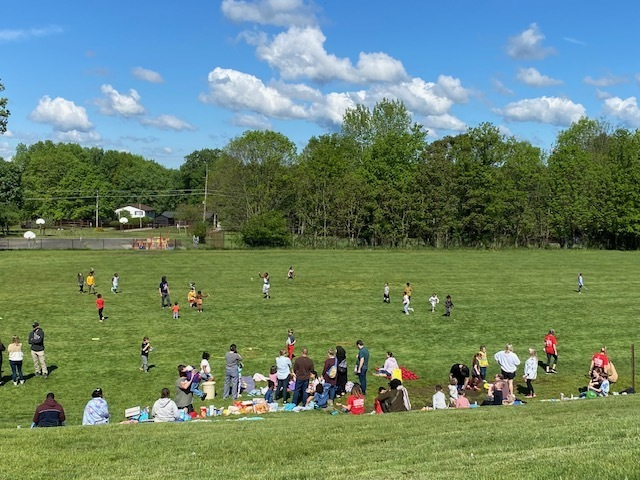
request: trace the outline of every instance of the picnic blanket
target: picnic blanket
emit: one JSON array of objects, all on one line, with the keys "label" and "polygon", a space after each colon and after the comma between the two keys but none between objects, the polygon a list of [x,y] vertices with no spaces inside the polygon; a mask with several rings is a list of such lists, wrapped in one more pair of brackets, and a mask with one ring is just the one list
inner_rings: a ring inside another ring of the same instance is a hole
[{"label": "picnic blanket", "polygon": [[419,379],[419,376],[406,368],[402,366],[398,367],[400,368],[402,375],[402,379],[403,381],[408,380],[415,380]]}]

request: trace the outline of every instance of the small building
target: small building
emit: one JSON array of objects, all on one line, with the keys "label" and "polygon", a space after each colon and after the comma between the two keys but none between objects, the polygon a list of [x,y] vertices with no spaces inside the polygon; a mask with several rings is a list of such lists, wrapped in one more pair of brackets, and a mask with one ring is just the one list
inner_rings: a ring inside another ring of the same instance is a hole
[{"label": "small building", "polygon": [[126,206],[115,210],[116,215],[119,219],[125,212],[128,217],[133,218],[142,218],[146,217],[151,218],[155,218],[155,210],[154,208],[144,204],[139,203]]},{"label": "small building", "polygon": [[154,227],[158,228],[159,227],[169,227],[175,225],[175,211],[166,211],[154,217]]}]

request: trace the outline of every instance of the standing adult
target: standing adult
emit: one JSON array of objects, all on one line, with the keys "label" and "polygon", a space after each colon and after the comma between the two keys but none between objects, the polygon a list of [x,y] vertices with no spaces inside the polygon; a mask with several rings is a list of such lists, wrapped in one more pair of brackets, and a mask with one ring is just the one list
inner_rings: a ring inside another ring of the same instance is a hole
[{"label": "standing adult", "polygon": [[313,361],[308,356],[308,352],[307,348],[303,348],[301,356],[296,357],[293,367],[293,371],[295,379],[295,384],[293,398],[293,404],[298,405],[301,401],[303,406],[306,405],[308,395],[307,390],[309,383],[310,376],[312,371],[315,370]]},{"label": "standing adult", "polygon": [[164,387],[161,391],[161,396],[153,405],[151,413],[151,418],[156,422],[169,422],[176,421],[179,417],[179,411],[177,405],[170,397],[170,390]]},{"label": "standing adult", "polygon": [[363,340],[359,339],[356,343],[358,349],[358,353],[356,359],[356,363],[355,372],[358,376],[363,395],[366,395],[366,374],[368,369],[369,353],[368,349],[364,345]]},{"label": "standing adult", "polygon": [[175,383],[175,402],[178,409],[182,409],[186,408],[189,413],[193,412],[193,393],[191,390],[191,386],[192,380],[187,377],[186,365],[178,365],[178,372],[179,376]]},{"label": "standing adult", "polygon": [[346,390],[345,391],[346,384],[348,380],[348,368],[347,363],[346,352],[342,346],[336,346],[336,358],[338,362],[337,372],[336,389],[336,396],[341,396],[345,394]]},{"label": "standing adult", "polygon": [[161,281],[159,285],[159,293],[161,297],[161,305],[163,309],[171,306],[170,295],[169,284],[168,284],[166,276],[162,276]]},{"label": "standing adult", "polygon": [[108,409],[108,405],[106,401],[103,397],[103,392],[101,388],[96,388],[92,393],[92,397],[85,407],[83,417],[82,425],[96,425],[109,423],[110,415]]},{"label": "standing adult", "polygon": [[292,364],[291,360],[287,354],[287,350],[281,348],[279,355],[276,359],[276,376],[277,384],[275,398],[276,401],[283,397],[283,403],[286,403],[288,399],[288,386],[291,376]]},{"label": "standing adult", "polygon": [[45,336],[44,332],[37,321],[32,324],[33,330],[29,333],[28,342],[31,346],[31,355],[34,365],[35,375],[37,376],[42,375],[45,380],[48,376],[48,371],[45,358],[45,348],[44,344]]},{"label": "standing adult", "polygon": [[227,398],[230,393],[234,400],[238,397],[239,377],[239,368],[241,367],[242,357],[237,352],[237,346],[231,343],[229,352],[226,353],[225,358],[225,362],[226,366],[225,371],[225,380],[224,385],[223,398]]},{"label": "standing adult", "polygon": [[463,364],[455,363],[450,369],[449,376],[450,380],[455,380],[457,383],[457,389],[464,389],[468,387],[469,378],[470,372],[469,367]]},{"label": "standing adult", "polygon": [[[325,388],[329,387],[328,388],[329,399],[333,401],[336,393],[337,373],[338,362],[335,354],[335,350],[331,348],[327,353],[327,358],[324,363],[323,367],[322,376],[325,384]],[[333,377],[330,375],[333,373]]]},{"label": "standing adult", "polygon": [[18,336],[12,336],[12,343],[8,347],[8,351],[9,361],[12,373],[12,379],[14,386],[18,386],[18,381],[23,385],[25,381],[22,369],[24,355],[22,349],[22,345]]},{"label": "standing adult", "polygon": [[603,370],[601,371],[606,371],[607,367],[609,364],[609,360],[606,353],[606,348],[604,345],[600,350],[600,351],[594,354],[591,361],[589,372],[590,376],[593,373],[594,369],[599,368]]},{"label": "standing adult", "polygon": [[545,351],[547,358],[546,372],[547,374],[551,373],[555,374],[558,357],[557,348],[557,341],[554,329],[550,329],[548,333],[544,338]]},{"label": "standing adult", "polygon": [[53,392],[49,392],[46,396],[45,401],[36,408],[33,419],[33,427],[52,427],[63,426],[66,419],[65,413],[63,408],[59,403],[55,401],[55,396]]},{"label": "standing adult", "polygon": [[578,284],[578,290],[577,290],[579,294],[581,293],[583,286],[584,288],[584,283],[582,273],[579,273],[577,282]]},{"label": "standing adult", "polygon": [[512,344],[506,344],[505,349],[496,353],[494,357],[500,367],[503,378],[508,383],[510,395],[513,395],[513,380],[515,377],[517,367],[520,363],[518,356],[514,353]]}]

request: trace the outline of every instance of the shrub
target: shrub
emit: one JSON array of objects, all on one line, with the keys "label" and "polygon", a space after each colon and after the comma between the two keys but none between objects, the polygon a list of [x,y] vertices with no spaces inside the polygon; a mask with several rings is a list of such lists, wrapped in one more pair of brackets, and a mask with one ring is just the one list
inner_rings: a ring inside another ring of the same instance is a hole
[{"label": "shrub", "polygon": [[290,236],[285,219],[279,212],[269,212],[257,215],[249,219],[249,220],[242,229],[241,233],[243,242],[248,246],[253,247],[282,247],[290,245]]}]

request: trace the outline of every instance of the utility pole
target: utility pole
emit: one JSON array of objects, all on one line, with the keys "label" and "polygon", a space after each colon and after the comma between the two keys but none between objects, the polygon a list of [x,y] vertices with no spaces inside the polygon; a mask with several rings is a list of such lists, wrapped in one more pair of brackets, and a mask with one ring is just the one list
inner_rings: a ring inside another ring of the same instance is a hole
[{"label": "utility pole", "polygon": [[202,218],[203,223],[206,222],[207,199],[208,187],[208,161],[206,164],[205,185],[204,195],[203,208],[203,220]]},{"label": "utility pole", "polygon": [[95,228],[98,228],[99,224],[98,225],[99,219],[99,192],[96,192],[96,203],[95,224]]}]

